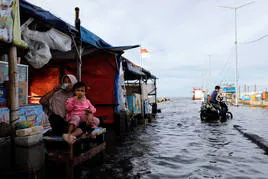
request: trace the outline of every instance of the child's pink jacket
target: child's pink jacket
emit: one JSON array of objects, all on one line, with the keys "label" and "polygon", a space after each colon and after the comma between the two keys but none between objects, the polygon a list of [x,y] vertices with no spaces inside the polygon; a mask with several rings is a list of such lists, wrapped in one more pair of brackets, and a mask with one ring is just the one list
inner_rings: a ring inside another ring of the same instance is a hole
[{"label": "child's pink jacket", "polygon": [[69,121],[70,117],[75,115],[80,116],[80,117],[85,115],[86,114],[85,111],[86,109],[90,109],[90,111],[94,114],[96,112],[96,108],[91,104],[89,100],[85,98],[80,100],[79,100],[75,97],[71,97],[66,101],[65,106],[67,112],[66,116],[66,120]]}]

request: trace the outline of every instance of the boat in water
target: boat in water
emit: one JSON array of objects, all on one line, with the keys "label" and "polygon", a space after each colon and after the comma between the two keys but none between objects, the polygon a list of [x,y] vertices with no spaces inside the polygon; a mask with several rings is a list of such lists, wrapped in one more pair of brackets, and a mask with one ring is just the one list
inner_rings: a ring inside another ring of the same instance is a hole
[{"label": "boat in water", "polygon": [[195,100],[204,100],[204,96],[205,92],[202,88],[193,88],[192,90],[193,94],[192,99]]}]

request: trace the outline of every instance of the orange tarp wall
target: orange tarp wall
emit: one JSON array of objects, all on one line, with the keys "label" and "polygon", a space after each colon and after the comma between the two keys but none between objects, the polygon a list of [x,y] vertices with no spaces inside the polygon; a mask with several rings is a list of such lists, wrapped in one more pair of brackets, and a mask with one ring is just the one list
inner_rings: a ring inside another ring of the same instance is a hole
[{"label": "orange tarp wall", "polygon": [[[115,103],[114,86],[115,76],[117,69],[115,56],[111,54],[103,52],[101,53],[99,52],[89,56],[83,57],[82,70],[82,81],[88,85],[88,89],[86,93],[87,97],[96,108],[97,110],[96,116],[102,116],[106,117],[105,123],[110,124],[114,123],[114,111]],[[64,64],[51,67],[45,67],[41,69],[35,70],[30,70],[29,75],[29,92],[30,96],[42,96],[52,89],[57,85],[60,84],[60,77],[67,73],[76,74],[76,63],[73,62],[65,63],[69,61],[67,59]],[[40,98],[31,98],[30,102],[34,103],[38,103]]]}]

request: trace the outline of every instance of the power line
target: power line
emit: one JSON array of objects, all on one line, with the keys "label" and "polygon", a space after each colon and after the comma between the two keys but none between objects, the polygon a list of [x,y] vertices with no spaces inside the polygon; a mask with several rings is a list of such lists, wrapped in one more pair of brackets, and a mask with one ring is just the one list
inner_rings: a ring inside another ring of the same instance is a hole
[{"label": "power line", "polygon": [[224,80],[225,76],[226,78],[226,74],[224,74],[224,73],[227,68],[228,63],[230,66],[231,63],[230,62],[232,58],[234,47],[234,45],[230,50],[229,54],[227,58],[223,67],[219,73],[219,76],[222,78],[221,81]]},{"label": "power line", "polygon": [[250,41],[246,42],[238,43],[241,44],[249,44],[254,43],[263,39],[267,37],[268,37],[268,34],[265,35],[255,40]]}]

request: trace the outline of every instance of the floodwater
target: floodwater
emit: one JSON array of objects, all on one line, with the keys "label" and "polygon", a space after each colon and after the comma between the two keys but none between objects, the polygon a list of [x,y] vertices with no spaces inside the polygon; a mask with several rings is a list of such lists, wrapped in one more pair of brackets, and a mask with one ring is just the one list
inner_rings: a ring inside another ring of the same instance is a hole
[{"label": "floodwater", "polygon": [[[239,125],[251,132],[259,135],[268,141],[268,109],[256,108],[252,108],[244,106],[237,107],[229,106],[230,111],[234,114],[234,118],[224,123],[201,123],[199,116],[199,111],[201,103],[187,98],[172,98],[169,101],[158,104],[162,112],[157,114],[157,118],[147,125],[140,125],[133,129],[130,133],[119,140],[108,143],[104,163],[95,165],[93,162],[81,165],[77,171],[76,178],[145,178],[161,179],[176,178],[239,178],[243,179],[252,178],[261,179],[268,178],[268,155],[255,144],[250,141],[233,128],[233,125]],[[42,171],[39,175],[46,176]],[[39,158],[43,158],[42,153]]]}]

